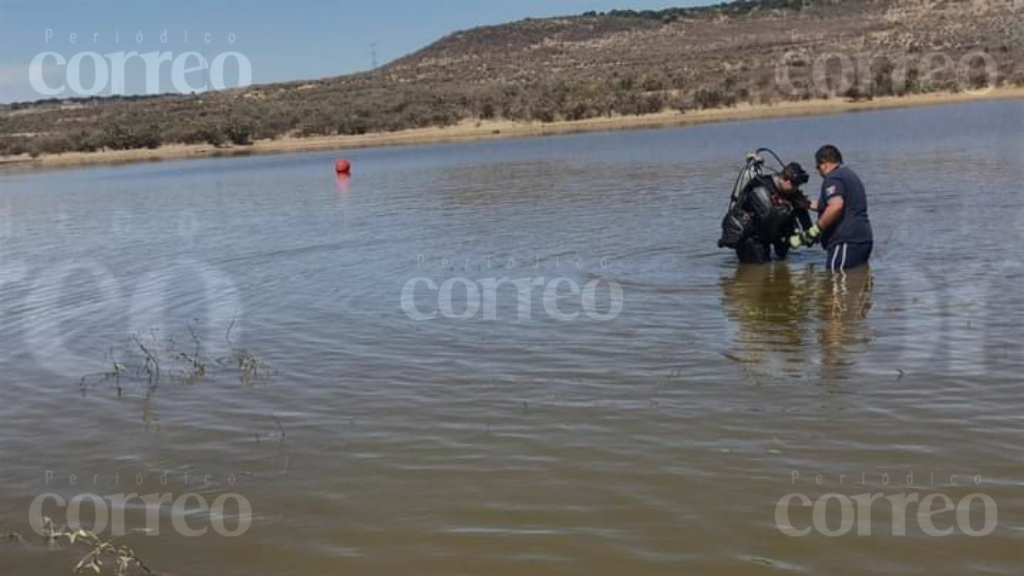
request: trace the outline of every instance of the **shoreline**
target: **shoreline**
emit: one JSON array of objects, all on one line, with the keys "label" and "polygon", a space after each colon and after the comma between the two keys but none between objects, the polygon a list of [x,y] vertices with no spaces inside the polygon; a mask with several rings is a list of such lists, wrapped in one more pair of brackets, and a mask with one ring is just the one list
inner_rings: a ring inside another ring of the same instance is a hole
[{"label": "shoreline", "polygon": [[433,127],[362,135],[297,138],[291,137],[259,141],[249,146],[217,147],[205,144],[195,145],[173,144],[158,148],[119,151],[75,152],[31,158],[26,155],[18,157],[0,157],[0,172],[48,169],[252,155],[289,154],[323,151],[422,145],[603,132],[679,127],[713,123],[808,116],[820,116],[852,112],[948,105],[991,100],[1024,99],[1024,87],[994,89],[983,94],[953,93],[944,92],[879,98],[869,101],[854,102],[841,98],[781,102],[771,105],[742,104],[729,108],[720,108],[685,112],[668,111],[642,116],[622,116],[542,123],[494,120],[488,121],[464,121],[449,127]]}]

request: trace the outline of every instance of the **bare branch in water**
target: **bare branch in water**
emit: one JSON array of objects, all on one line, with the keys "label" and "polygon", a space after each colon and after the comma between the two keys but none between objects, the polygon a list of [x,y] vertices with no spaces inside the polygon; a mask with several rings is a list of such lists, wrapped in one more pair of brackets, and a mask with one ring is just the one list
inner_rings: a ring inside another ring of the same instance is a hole
[{"label": "bare branch in water", "polygon": [[[115,576],[126,576],[133,574],[153,575],[153,572],[131,547],[118,543],[124,536],[105,540],[93,532],[79,528],[73,529],[67,526],[57,526],[48,516],[41,519],[43,543],[47,548],[55,549],[63,540],[72,547],[84,547],[89,550],[72,568],[72,574],[88,573],[102,575],[105,562],[111,561],[111,573]],[[0,540],[7,540],[22,544],[26,543],[21,535],[15,532],[0,533]],[[145,530],[135,530],[131,534],[145,533]]]},{"label": "bare branch in water", "polygon": [[142,352],[145,357],[145,364],[143,368],[147,372],[149,379],[150,386],[156,386],[159,384],[160,372],[160,366],[159,361],[155,355],[144,345],[137,334],[133,334],[132,338],[135,343]]},{"label": "bare branch in water", "polygon": [[[173,337],[161,338],[158,329],[152,329],[150,338],[144,338],[135,332],[129,336],[129,345],[117,354],[112,347],[108,355],[111,369],[101,372],[86,374],[80,379],[79,386],[84,395],[95,381],[113,381],[119,398],[124,394],[123,381],[140,378],[152,389],[156,389],[169,375],[173,381],[188,385],[192,385],[205,378],[209,372],[210,363],[203,355],[203,343],[198,326],[198,320],[194,319],[186,326],[192,343],[186,352]],[[215,366],[238,369],[240,381],[247,387],[269,378],[276,373],[257,355],[236,345],[231,335],[238,322],[233,319],[225,334],[225,340],[230,348],[228,356],[215,360]]]}]

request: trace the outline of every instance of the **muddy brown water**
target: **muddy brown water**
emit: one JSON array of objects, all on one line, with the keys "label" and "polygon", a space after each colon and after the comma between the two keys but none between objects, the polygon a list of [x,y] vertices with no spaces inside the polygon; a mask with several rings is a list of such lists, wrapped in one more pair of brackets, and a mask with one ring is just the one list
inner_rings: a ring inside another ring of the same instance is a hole
[{"label": "muddy brown water", "polygon": [[[207,531],[189,538],[174,523],[183,519],[169,504],[159,509],[153,535],[131,534],[124,539],[158,572],[180,575],[1019,574],[1024,507],[1024,416],[1021,415],[1024,102],[1000,103],[724,124],[682,129],[349,152],[356,172],[344,182],[331,173],[334,154],[227,159],[0,176],[0,531],[20,531],[26,544],[0,544],[0,573],[20,576],[67,575],[84,550],[47,550],[29,528],[32,503],[47,493],[69,500],[93,493],[131,529],[146,527],[145,506],[110,504],[110,495],[188,495],[186,528]],[[733,256],[714,247],[724,201],[745,152],[762,144],[809,166],[815,147],[834,140],[867,182],[878,243],[872,269],[834,278],[824,274],[818,250],[797,253],[788,263],[738,268]],[[158,343],[163,376],[151,392],[136,354],[126,354],[131,333]],[[172,350],[194,352],[190,325],[209,366],[205,378],[186,384]],[[884,498],[933,496],[931,508],[964,507],[927,517],[945,538],[932,534],[916,503],[902,515]],[[248,379],[237,369],[242,348],[274,372]],[[807,536],[787,536],[777,517],[780,501],[790,494],[789,522]],[[82,377],[124,362],[126,372],[116,380]],[[69,511],[47,495],[42,512],[67,522]],[[842,505],[865,493],[883,497],[866,510]],[[540,282],[522,300],[512,282]],[[247,522],[247,532],[234,538],[219,534]],[[237,513],[240,498],[251,507],[251,518]],[[507,278],[487,301],[487,284]]]}]

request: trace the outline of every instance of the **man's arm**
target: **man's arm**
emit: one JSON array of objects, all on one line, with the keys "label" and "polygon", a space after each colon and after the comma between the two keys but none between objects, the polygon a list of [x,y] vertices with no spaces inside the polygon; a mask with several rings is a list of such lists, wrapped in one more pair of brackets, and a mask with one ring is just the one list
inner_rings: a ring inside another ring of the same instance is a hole
[{"label": "man's arm", "polygon": [[824,213],[819,217],[818,226],[821,230],[828,230],[841,216],[844,208],[845,202],[841,196],[836,196],[828,201]]},{"label": "man's arm", "polygon": [[819,217],[818,226],[821,230],[826,230],[832,227],[839,219],[842,215],[845,204],[845,185],[840,179],[829,179],[825,184],[823,199],[825,203],[824,210]]}]

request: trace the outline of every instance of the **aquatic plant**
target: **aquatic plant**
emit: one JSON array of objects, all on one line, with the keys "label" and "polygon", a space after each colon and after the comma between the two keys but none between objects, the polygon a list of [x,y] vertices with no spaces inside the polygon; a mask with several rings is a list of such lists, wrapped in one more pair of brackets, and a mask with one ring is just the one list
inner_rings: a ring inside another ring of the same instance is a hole
[{"label": "aquatic plant", "polygon": [[[65,526],[58,526],[48,517],[43,517],[41,522],[43,543],[48,549],[57,549],[63,541],[73,547],[81,548],[88,551],[77,562],[70,571],[74,574],[103,574],[105,569],[109,567],[109,573],[115,576],[127,576],[131,574],[141,574],[150,575],[155,574],[130,546],[117,543],[122,537],[105,540],[93,532],[79,528],[75,529]],[[26,544],[25,539],[17,532],[0,533],[0,539],[20,544]]]},{"label": "aquatic plant", "polygon": [[83,393],[98,383],[113,381],[119,398],[124,394],[123,382],[133,382],[147,387],[147,397],[160,386],[161,381],[169,381],[185,385],[194,385],[210,375],[213,367],[237,370],[240,381],[247,386],[267,381],[276,373],[259,355],[237,345],[230,337],[237,322],[232,321],[225,334],[228,354],[211,362],[203,353],[203,343],[197,328],[197,324],[195,320],[187,325],[190,342],[186,350],[174,337],[162,338],[158,329],[154,329],[146,336],[135,333],[129,335],[127,343],[119,348],[111,347],[107,359],[110,370],[83,375],[79,383]]},{"label": "aquatic plant", "polygon": [[242,383],[248,386],[263,379],[271,377],[275,372],[258,356],[246,349],[237,347],[231,339],[231,333],[237,323],[233,320],[226,333],[225,338],[230,353],[227,358],[218,359],[217,364],[222,365],[233,364],[237,366]]}]

